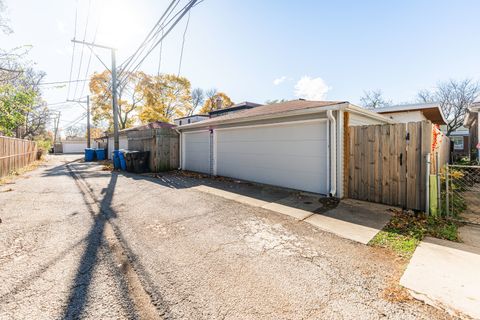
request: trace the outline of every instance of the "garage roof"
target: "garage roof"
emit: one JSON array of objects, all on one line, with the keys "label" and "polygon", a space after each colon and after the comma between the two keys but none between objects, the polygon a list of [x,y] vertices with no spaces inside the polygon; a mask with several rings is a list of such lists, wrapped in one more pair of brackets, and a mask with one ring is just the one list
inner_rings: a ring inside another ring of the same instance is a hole
[{"label": "garage roof", "polygon": [[205,126],[212,125],[226,121],[231,121],[249,118],[253,117],[271,115],[283,113],[291,111],[303,110],[313,108],[331,106],[346,103],[345,101],[318,101],[296,100],[260,106],[254,108],[243,110],[217,117],[186,125],[179,127],[181,128]]},{"label": "garage roof", "polygon": [[440,106],[438,103],[424,103],[420,104],[413,104],[399,105],[380,108],[372,110],[380,114],[391,113],[401,113],[415,111],[421,111],[425,117],[433,123],[436,124],[442,125],[446,124],[446,121]]}]

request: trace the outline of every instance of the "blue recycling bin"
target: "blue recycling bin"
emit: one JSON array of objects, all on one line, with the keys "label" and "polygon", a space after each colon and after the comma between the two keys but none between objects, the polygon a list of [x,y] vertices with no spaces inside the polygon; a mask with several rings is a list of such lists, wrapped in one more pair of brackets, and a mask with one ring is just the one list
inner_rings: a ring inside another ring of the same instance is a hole
[{"label": "blue recycling bin", "polygon": [[94,161],[95,153],[94,149],[90,148],[86,148],[85,151],[85,161],[88,162]]},{"label": "blue recycling bin", "polygon": [[105,149],[96,149],[95,152],[97,160],[100,161],[105,160]]},{"label": "blue recycling bin", "polygon": [[123,150],[122,149],[119,153],[119,155],[120,167],[122,171],[126,171],[127,167],[125,155],[125,151]]},{"label": "blue recycling bin", "polygon": [[120,161],[120,156],[119,158],[120,151],[118,150],[114,150],[113,153],[113,159],[114,169],[119,169],[121,168]]}]

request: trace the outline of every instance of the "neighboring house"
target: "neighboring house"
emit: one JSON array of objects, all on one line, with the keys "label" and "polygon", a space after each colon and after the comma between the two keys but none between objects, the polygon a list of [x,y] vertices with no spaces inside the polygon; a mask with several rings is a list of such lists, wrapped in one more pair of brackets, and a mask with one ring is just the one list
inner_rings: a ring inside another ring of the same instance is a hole
[{"label": "neighboring house", "polygon": [[[174,128],[175,125],[168,123],[159,121],[155,121],[147,124],[130,128],[124,129],[119,131],[119,149],[122,150],[122,149],[127,150],[128,148],[128,138],[127,134],[132,131],[138,131],[150,129],[169,128]],[[112,156],[114,148],[114,138],[113,133],[109,133],[102,137],[95,139],[99,145],[108,150],[107,155],[108,155],[108,159],[112,159]]]},{"label": "neighboring house", "polygon": [[275,104],[258,106],[227,114],[177,128],[181,133],[180,149],[181,169],[229,177],[339,197],[343,197],[344,193],[344,167],[345,134],[349,126],[356,125],[394,123],[394,121],[384,116],[343,101],[314,101],[297,100]]},{"label": "neighboring house", "polygon": [[221,116],[248,109],[251,109],[262,105],[260,104],[246,101],[234,105],[230,107],[226,108],[221,108],[209,112],[210,118]]},{"label": "neighboring house", "polygon": [[446,125],[447,123],[442,111],[439,105],[434,103],[427,104],[414,104],[398,105],[375,109],[371,110],[388,117],[396,122],[401,123],[415,122],[427,120],[431,121],[433,124],[442,125]]},{"label": "neighboring house", "polygon": [[464,157],[470,157],[471,146],[471,142],[470,135],[468,128],[462,126],[458,128],[454,131],[450,133],[449,137],[453,145],[453,149],[451,150],[452,156],[454,161]]},{"label": "neighboring house", "polygon": [[480,160],[480,132],[479,128],[480,118],[480,102],[475,102],[469,109],[465,117],[464,126],[469,129],[470,149],[470,155],[472,159]]},{"label": "neighboring house", "polygon": [[181,125],[193,123],[209,119],[209,117],[210,116],[206,115],[196,114],[198,115],[193,115],[175,119],[174,120],[175,125],[179,126]]}]

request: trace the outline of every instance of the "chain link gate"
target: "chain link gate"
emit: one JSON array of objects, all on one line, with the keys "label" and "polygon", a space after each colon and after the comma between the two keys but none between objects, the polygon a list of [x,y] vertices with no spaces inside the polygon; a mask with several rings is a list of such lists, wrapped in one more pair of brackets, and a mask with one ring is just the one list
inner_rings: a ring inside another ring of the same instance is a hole
[{"label": "chain link gate", "polygon": [[480,166],[464,165],[447,165],[445,169],[445,191],[442,197],[445,205],[444,212],[446,216],[454,219],[458,219],[465,222],[480,225]]}]

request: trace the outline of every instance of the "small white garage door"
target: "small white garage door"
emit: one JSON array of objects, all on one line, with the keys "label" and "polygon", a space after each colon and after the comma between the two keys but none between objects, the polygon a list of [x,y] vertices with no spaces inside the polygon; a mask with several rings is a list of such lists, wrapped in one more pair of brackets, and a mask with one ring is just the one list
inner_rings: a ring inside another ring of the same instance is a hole
[{"label": "small white garage door", "polygon": [[210,174],[210,131],[200,131],[198,132],[186,132],[182,135],[183,137],[183,163],[182,168],[186,170]]},{"label": "small white garage door", "polygon": [[63,142],[62,145],[62,152],[65,154],[71,154],[84,153],[85,148],[87,147],[87,143],[85,142]]},{"label": "small white garage door", "polygon": [[217,129],[217,174],[220,175],[301,190],[324,194],[328,194],[327,153],[327,122],[323,120],[316,121],[251,127],[245,128]]}]

